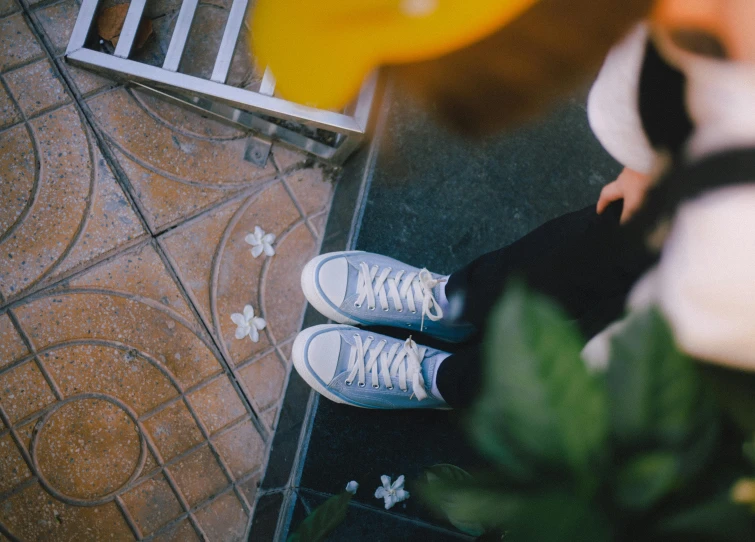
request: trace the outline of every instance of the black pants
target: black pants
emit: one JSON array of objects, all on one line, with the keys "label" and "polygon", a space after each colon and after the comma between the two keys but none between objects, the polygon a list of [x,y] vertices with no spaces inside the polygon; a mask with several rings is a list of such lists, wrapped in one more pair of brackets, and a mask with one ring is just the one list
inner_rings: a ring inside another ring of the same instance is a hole
[{"label": "black pants", "polygon": [[477,338],[441,363],[436,379],[437,386],[446,401],[455,408],[468,406],[480,390],[482,367],[480,348],[489,315],[511,278],[521,278],[530,288],[552,297],[576,321],[587,341],[622,314],[626,298],[633,284],[657,259],[630,242],[619,222],[622,206],[620,201],[607,208],[602,215],[597,215],[593,206],[551,220],[507,247],[481,256],[465,267],[451,275],[446,287],[447,297],[462,293],[464,301],[461,319],[473,323],[479,331]]}]

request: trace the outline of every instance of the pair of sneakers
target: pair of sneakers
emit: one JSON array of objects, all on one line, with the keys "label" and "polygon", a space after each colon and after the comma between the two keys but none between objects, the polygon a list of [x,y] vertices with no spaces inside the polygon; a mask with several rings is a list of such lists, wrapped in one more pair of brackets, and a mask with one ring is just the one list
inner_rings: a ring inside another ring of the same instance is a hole
[{"label": "pair of sneakers", "polygon": [[471,325],[457,322],[447,316],[449,305],[445,295],[447,277],[431,273],[378,254],[359,251],[325,253],[310,261],[302,271],[301,284],[307,300],[322,314],[338,324],[319,325],[301,331],[294,343],[292,354],[294,366],[303,379],[320,394],[335,402],[374,409],[421,408],[449,408],[434,383],[437,369],[449,353],[416,344],[411,338],[404,341],[364,330],[354,325],[390,326],[423,332],[440,339],[452,342],[462,342],[476,331]]}]

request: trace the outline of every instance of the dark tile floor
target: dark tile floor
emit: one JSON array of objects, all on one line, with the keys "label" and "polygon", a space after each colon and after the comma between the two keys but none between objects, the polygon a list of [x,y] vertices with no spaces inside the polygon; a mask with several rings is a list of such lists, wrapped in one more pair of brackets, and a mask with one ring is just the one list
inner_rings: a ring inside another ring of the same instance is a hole
[{"label": "dark tile floor", "polygon": [[[481,254],[508,244],[547,220],[595,202],[601,187],[618,173],[619,167],[602,149],[589,130],[582,98],[571,100],[540,121],[507,134],[476,141],[465,140],[445,129],[407,100],[389,91],[382,110],[370,163],[366,149],[345,172],[338,190],[352,190],[364,180],[363,193],[352,216],[354,199],[339,218],[338,191],[325,238],[345,234],[347,219],[356,218],[351,244],[356,249],[382,253],[444,274],[453,271]],[[297,469],[290,482],[300,489],[283,502],[284,516],[281,525],[290,522],[292,531],[310,509],[354,478],[361,486],[344,523],[328,540],[463,540],[468,538],[436,518],[414,497],[386,512],[373,496],[382,474],[406,476],[408,491],[425,466],[446,462],[469,468],[482,462],[465,440],[459,415],[452,412],[420,411],[374,412],[339,405],[320,399],[302,425],[313,421],[309,434],[305,428]]]}]

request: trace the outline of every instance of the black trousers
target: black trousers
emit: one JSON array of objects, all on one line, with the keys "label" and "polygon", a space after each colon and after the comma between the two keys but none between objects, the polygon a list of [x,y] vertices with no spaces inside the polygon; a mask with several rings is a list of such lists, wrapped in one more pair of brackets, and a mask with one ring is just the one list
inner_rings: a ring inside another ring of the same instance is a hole
[{"label": "black trousers", "polygon": [[440,365],[436,379],[437,386],[446,401],[455,408],[468,406],[480,390],[482,373],[481,344],[489,315],[512,278],[520,278],[531,288],[551,297],[578,323],[586,342],[623,313],[626,298],[633,284],[657,259],[629,240],[619,223],[622,207],[622,202],[615,202],[600,215],[596,214],[594,206],[570,213],[550,221],[508,246],[480,257],[450,276],[446,289],[448,298],[461,293],[464,301],[461,319],[475,325],[479,331],[476,337]]}]

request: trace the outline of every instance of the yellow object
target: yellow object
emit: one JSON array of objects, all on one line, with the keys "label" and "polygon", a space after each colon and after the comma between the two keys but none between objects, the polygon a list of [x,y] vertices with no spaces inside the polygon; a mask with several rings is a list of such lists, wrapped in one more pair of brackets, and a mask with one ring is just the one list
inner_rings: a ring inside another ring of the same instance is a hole
[{"label": "yellow object", "polygon": [[328,109],[341,109],[356,95],[365,77],[378,65],[412,62],[433,58],[478,41],[506,24],[538,0],[257,0],[252,17],[251,35],[253,51],[260,65],[269,67],[276,79],[276,90],[285,98],[298,103]]}]

